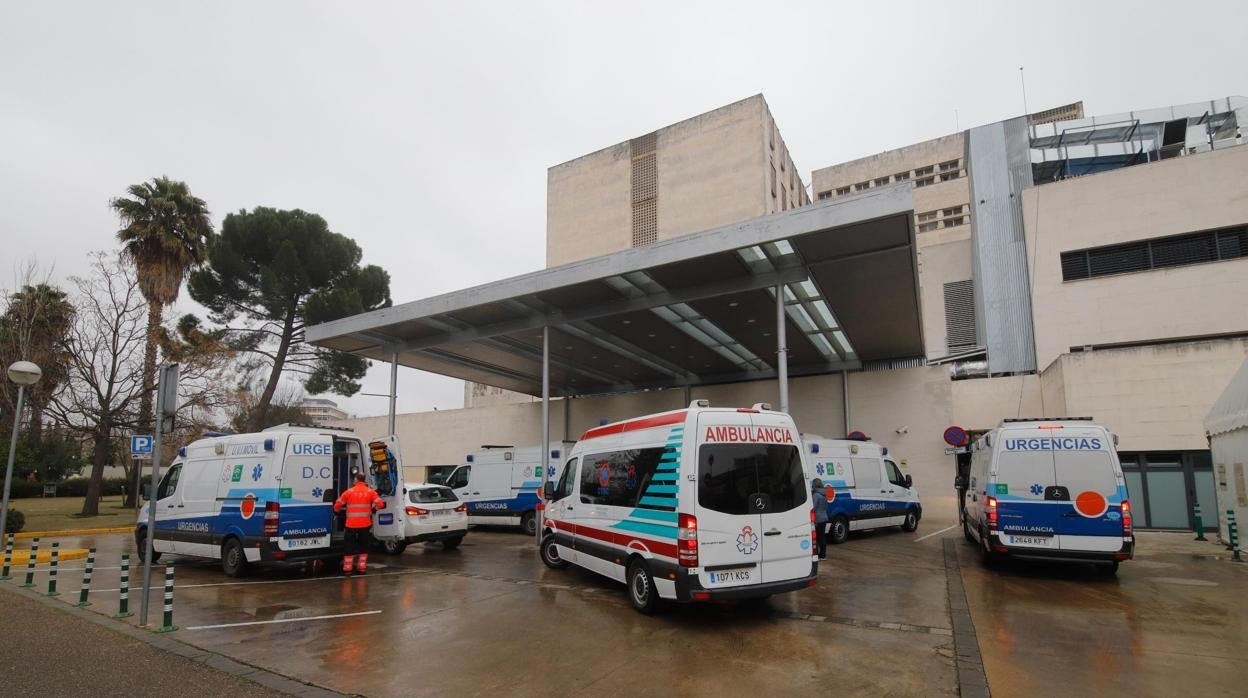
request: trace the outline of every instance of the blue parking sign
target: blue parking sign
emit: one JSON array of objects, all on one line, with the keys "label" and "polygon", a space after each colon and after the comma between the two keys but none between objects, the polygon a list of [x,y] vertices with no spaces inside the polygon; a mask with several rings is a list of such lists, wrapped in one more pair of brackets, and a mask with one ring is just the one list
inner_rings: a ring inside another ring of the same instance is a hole
[{"label": "blue parking sign", "polygon": [[148,435],[132,435],[130,441],[130,449],[132,457],[149,457],[152,453],[154,440],[152,436]]}]

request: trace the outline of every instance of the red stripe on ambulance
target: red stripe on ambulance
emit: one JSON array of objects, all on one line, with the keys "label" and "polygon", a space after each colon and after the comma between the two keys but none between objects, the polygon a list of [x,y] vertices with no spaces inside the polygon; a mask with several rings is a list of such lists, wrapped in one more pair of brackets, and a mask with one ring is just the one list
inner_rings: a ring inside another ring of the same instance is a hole
[{"label": "red stripe on ambulance", "polygon": [[582,440],[656,427],[684,423],[687,415],[687,410],[681,410],[676,412],[639,419],[623,421],[594,428],[585,432],[581,438]]}]

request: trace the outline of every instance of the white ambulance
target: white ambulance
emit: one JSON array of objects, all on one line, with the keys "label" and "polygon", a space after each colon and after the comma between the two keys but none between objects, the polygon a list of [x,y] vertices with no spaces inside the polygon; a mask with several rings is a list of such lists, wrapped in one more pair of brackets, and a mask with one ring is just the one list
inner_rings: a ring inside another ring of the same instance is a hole
[{"label": "white ambulance", "polygon": [[[373,535],[378,541],[405,540],[405,489],[397,439],[392,436],[367,442],[345,430],[285,425],[257,433],[225,435],[199,439],[184,447],[163,474],[155,492],[154,558],[165,552],[221,560],[224,572],[231,577],[241,575],[249,564],[267,562],[284,563],[335,557],[342,552],[343,520],[332,512],[333,503],[357,472],[366,472],[368,485],[376,489],[386,502],[386,509],[374,513]],[[140,551],[145,551],[145,540],[151,525],[145,504],[136,523],[135,538]]]},{"label": "white ambulance", "polygon": [[1085,418],[1007,419],[972,444],[972,460],[964,503],[963,530],[966,540],[979,546],[986,563],[1004,557],[1095,563],[1110,575],[1116,572],[1120,562],[1132,558],[1134,550],[1133,523],[1126,485],[1115,448],[1116,438],[1108,429]]},{"label": "white ambulance", "polygon": [[765,599],[771,595],[806,588],[816,583],[817,557],[813,548],[814,516],[804,472],[800,435],[791,417],[760,403],[751,408],[711,408],[706,400],[695,400],[688,408],[610,424],[589,430],[573,448],[557,483],[548,486],[541,557],[552,569],[574,564],[627,584],[632,606],[644,613],[654,612],[659,598],[684,602],[724,599]]},{"label": "white ambulance", "polygon": [[915,531],[922,516],[922,508],[918,491],[914,488],[911,476],[903,473],[896,460],[888,455],[888,449],[877,443],[869,441],[830,439],[812,435],[803,435],[812,471],[808,471],[808,479],[820,479],[828,490],[828,525],[827,543],[840,544],[847,540],[850,531],[896,526],[907,532]]},{"label": "white ambulance", "polygon": [[547,480],[552,481],[558,477],[558,465],[572,447],[572,442],[553,443],[551,453],[544,463],[540,457],[541,447],[487,446],[467,455],[464,462],[448,476],[445,483],[468,508],[468,523],[476,525],[519,525],[527,535],[536,535],[536,512],[542,480],[542,467],[547,467]]}]

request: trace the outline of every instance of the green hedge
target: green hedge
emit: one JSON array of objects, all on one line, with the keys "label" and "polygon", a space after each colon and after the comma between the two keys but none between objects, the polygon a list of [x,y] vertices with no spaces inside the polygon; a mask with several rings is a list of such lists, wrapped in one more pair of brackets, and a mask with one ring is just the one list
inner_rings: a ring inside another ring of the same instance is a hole
[{"label": "green hedge", "polygon": [[[89,482],[89,478],[78,477],[65,480],[56,484],[56,496],[69,497],[82,497],[86,495]],[[12,480],[10,497],[13,499],[41,497],[43,493],[43,483],[20,480]],[[102,480],[102,496],[119,496],[123,494],[123,490],[128,487],[126,478],[106,478]],[[145,485],[150,482],[150,476],[145,475],[142,480]]]},{"label": "green hedge", "polygon": [[7,513],[7,520],[5,524],[5,533],[17,533],[21,531],[25,524],[25,518],[23,512],[10,508]]}]

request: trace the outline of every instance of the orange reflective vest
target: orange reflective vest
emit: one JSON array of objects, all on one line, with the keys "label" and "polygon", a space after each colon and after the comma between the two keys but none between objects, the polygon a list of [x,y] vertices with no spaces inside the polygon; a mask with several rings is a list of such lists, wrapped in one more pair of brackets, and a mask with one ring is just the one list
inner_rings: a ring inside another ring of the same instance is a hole
[{"label": "orange reflective vest", "polygon": [[363,483],[356,483],[353,487],[344,492],[334,504],[334,512],[340,512],[346,509],[346,528],[366,528],[372,525],[372,510],[385,508],[385,501],[373,490]]}]

